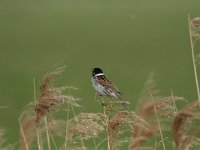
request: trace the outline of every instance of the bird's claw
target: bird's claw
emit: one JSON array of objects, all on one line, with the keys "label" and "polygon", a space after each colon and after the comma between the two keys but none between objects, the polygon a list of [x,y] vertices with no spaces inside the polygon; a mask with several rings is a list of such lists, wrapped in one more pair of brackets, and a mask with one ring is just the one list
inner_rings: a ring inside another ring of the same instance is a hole
[{"label": "bird's claw", "polygon": [[102,106],[105,107],[106,105],[106,103],[104,102],[102,102]]}]

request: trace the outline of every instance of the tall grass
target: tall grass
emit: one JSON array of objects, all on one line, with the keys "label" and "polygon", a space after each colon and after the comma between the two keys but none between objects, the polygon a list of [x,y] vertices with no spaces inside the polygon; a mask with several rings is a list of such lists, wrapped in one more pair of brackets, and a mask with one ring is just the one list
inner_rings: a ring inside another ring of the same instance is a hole
[{"label": "tall grass", "polygon": [[[127,149],[132,150],[147,150],[151,149],[158,150],[162,149],[166,150],[169,146],[175,150],[192,150],[199,149],[200,145],[199,127],[200,119],[199,105],[200,99],[197,69],[197,58],[195,54],[195,44],[200,40],[200,18],[195,18],[191,20],[189,15],[188,17],[190,43],[191,47],[194,72],[198,101],[186,102],[183,97],[175,96],[172,90],[170,96],[161,96],[156,84],[154,74],[151,73],[144,86],[144,88],[138,101],[137,107],[135,111],[128,109],[116,101],[109,98],[104,98],[96,97],[95,100],[101,102],[96,104],[102,107],[102,113],[90,112],[83,112],[77,113],[76,109],[80,107],[79,101],[80,99],[71,95],[71,90],[78,90],[74,87],[62,86],[58,87],[54,84],[60,77],[65,69],[65,66],[56,68],[44,75],[40,82],[38,96],[36,94],[36,79],[33,79],[34,95],[34,102],[30,102],[24,109],[19,117],[20,145],[19,147],[14,144],[6,145],[4,135],[5,131],[0,129],[0,149],[3,150],[19,149],[24,150],[30,150],[34,149],[43,150],[43,149],[52,150],[64,149],[65,150],[102,150],[108,149],[109,150]],[[176,107],[178,103],[185,104],[185,106],[181,108]],[[65,119],[59,117],[58,113],[66,116]],[[173,136],[169,137],[169,132]]]},{"label": "tall grass", "polygon": [[195,56],[195,46],[197,39],[198,41],[200,37],[199,32],[200,34],[200,18],[195,18],[192,20],[191,21],[190,16],[188,13],[188,18],[189,34],[190,43],[192,55],[192,60],[194,72],[195,81],[196,85],[197,94],[199,103],[199,108],[200,106],[200,96],[199,85],[199,81],[197,73],[197,66]]}]

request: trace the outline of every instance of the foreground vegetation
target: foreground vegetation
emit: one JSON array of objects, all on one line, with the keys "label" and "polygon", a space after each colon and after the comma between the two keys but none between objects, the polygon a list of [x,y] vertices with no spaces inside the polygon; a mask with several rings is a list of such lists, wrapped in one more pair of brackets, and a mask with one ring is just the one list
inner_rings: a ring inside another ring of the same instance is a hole
[{"label": "foreground vegetation", "polygon": [[[97,149],[95,150],[104,149],[112,150],[123,149],[132,149],[136,150],[145,149],[167,149],[167,145],[171,145],[176,150],[198,149],[200,145],[200,135],[198,135],[199,131],[200,116],[199,109],[200,105],[199,82],[197,73],[198,55],[195,54],[195,46],[200,38],[200,18],[191,19],[188,16],[189,22],[189,32],[194,70],[194,74],[196,83],[197,95],[197,100],[191,100],[191,102],[187,102],[183,97],[175,96],[172,91],[170,96],[160,96],[154,78],[154,73],[150,74],[147,80],[135,111],[128,109],[119,103],[109,98],[102,98],[96,97],[97,105],[102,107],[102,113],[88,112],[76,113],[76,109],[83,107],[79,103],[80,99],[71,95],[71,90],[78,90],[73,87],[63,86],[59,87],[55,84],[65,69],[65,66],[57,67],[52,71],[46,74],[40,82],[40,86],[39,97],[34,89],[34,102],[27,105],[19,118],[20,130],[20,149],[23,150],[36,149],[40,150],[45,149],[51,150],[58,149],[62,149],[66,150],[73,149]],[[15,149],[15,144],[7,145],[4,144],[4,130],[0,130],[0,135],[1,141],[0,143],[1,149]],[[183,108],[178,108],[176,104],[181,104]],[[64,116],[67,119],[59,118],[60,115]],[[34,81],[34,87],[36,85]]]}]

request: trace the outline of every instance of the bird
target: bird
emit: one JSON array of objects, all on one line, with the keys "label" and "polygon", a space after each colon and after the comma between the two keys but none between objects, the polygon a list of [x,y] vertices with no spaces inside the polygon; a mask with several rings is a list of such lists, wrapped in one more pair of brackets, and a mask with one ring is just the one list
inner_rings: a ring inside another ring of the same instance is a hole
[{"label": "bird", "polygon": [[119,92],[119,91],[115,85],[105,76],[102,69],[100,68],[94,68],[92,71],[92,75],[91,82],[92,80],[92,85],[98,94],[101,96],[113,97],[117,99],[125,106],[128,106],[126,105],[130,103],[129,102],[123,99],[122,96],[121,92]]}]

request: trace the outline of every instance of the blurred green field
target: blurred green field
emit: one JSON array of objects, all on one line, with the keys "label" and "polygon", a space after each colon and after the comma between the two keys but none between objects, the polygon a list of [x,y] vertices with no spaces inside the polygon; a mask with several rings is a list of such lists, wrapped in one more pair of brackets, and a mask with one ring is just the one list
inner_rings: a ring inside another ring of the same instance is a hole
[{"label": "blurred green field", "polygon": [[0,106],[8,106],[8,108],[0,109],[0,127],[6,129],[8,142],[13,142],[17,141],[19,132],[18,119],[25,105],[33,100],[33,78],[35,78],[38,86],[39,79],[56,64],[61,61],[67,66],[61,85],[71,85],[80,89],[73,93],[76,97],[82,98],[81,104],[85,107],[80,108],[80,111],[91,112],[101,111],[101,108],[94,99],[95,93],[91,86],[90,80],[92,67],[97,66],[103,68],[107,76],[117,85],[124,95],[124,97],[130,101],[133,109],[134,109],[143,86],[150,72],[155,71],[158,85],[163,95],[170,95],[171,88],[175,95],[182,96],[189,100],[196,100],[196,95],[188,33],[188,21],[187,16],[189,12],[192,17],[200,16],[200,0],[170,0],[166,1],[158,0],[143,0],[139,1],[135,0],[112,0],[108,1],[104,0],[62,0],[56,1],[50,0],[36,1],[28,1],[20,0],[12,1],[0,0],[0,66],[1,70],[0,77]]}]

